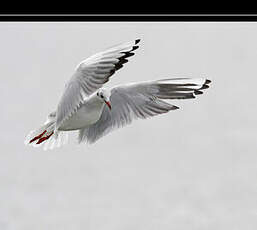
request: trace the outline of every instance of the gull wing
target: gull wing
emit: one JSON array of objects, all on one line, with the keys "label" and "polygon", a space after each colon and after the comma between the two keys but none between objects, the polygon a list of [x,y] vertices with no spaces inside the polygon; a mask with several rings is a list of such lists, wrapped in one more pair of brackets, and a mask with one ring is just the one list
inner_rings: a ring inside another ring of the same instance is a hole
[{"label": "gull wing", "polygon": [[133,51],[139,47],[136,44],[140,41],[139,39],[132,42],[125,43],[108,49],[106,51],[98,53],[81,62],[77,67],[74,74],[66,85],[64,91],[57,108],[56,129],[58,129],[64,121],[77,111],[84,99],[94,93],[97,89],[101,88],[104,83],[108,82],[110,77],[118,70],[123,67],[124,63],[128,62],[127,58],[134,55]]},{"label": "gull wing", "polygon": [[110,101],[113,109],[109,110],[106,105],[99,120],[94,124],[89,127],[79,130],[79,142],[84,142],[93,143],[111,131],[131,123],[135,119],[144,119],[168,112],[169,111],[178,109],[178,107],[170,104],[161,99],[184,99],[195,98],[195,95],[202,94],[202,90],[209,88],[208,84],[212,81],[201,78],[194,79],[186,78],[176,78],[172,79],[167,79],[163,80],[146,82],[129,84],[127,85],[114,87],[111,91]]}]

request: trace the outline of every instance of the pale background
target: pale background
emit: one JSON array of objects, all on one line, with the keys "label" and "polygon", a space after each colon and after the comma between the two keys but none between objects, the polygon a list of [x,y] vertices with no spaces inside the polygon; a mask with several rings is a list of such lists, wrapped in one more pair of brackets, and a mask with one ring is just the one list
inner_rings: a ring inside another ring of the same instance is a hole
[{"label": "pale background", "polygon": [[[0,93],[1,106],[0,200],[0,230],[107,230],[143,230],[171,229],[182,230],[241,229],[257,229],[257,166],[256,133],[257,34],[257,23],[192,23],[175,23],[171,22],[159,23],[71,23],[67,22],[59,23],[0,23],[0,74],[1,78]],[[24,146],[23,141],[28,132],[42,124],[48,114],[55,109],[65,83],[70,77],[78,63],[92,54],[111,46],[139,38],[141,39],[140,47],[124,68],[117,72],[107,86],[123,83],[171,77],[206,77],[212,80],[212,86],[196,99],[184,101],[172,101],[182,109],[143,121],[136,121],[131,125],[111,133],[91,146],[76,144],[76,133],[71,133],[69,144],[59,149],[50,151]]]}]

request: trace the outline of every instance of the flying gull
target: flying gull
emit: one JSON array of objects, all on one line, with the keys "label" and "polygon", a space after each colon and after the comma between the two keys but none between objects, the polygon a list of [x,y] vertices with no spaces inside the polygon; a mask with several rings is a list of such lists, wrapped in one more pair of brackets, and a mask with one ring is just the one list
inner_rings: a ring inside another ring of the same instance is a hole
[{"label": "flying gull", "polygon": [[25,144],[31,145],[35,147],[40,146],[44,143],[44,149],[50,149],[61,146],[67,142],[67,131],[78,130],[78,143],[82,142],[93,143],[111,131],[129,124],[135,119],[144,119],[180,108],[165,101],[166,100],[195,98],[196,95],[203,93],[202,90],[209,88],[210,80],[203,78],[174,78],[132,83],[116,86],[110,89],[103,88],[103,86],[117,70],[121,69],[124,64],[128,62],[128,58],[134,55],[134,51],[138,48],[139,39],[134,41],[115,46],[104,51],[96,54],[82,61],[76,68],[74,73],[66,85],[56,110],[48,115],[46,122],[39,128],[30,132],[25,139]]}]

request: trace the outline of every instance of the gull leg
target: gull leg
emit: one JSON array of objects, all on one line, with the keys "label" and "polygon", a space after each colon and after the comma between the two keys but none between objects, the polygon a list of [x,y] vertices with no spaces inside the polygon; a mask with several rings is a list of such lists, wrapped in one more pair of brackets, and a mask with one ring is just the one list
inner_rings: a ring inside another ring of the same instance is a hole
[{"label": "gull leg", "polygon": [[36,144],[39,144],[48,139],[52,136],[54,132],[52,131],[50,134],[45,137],[40,138]]}]

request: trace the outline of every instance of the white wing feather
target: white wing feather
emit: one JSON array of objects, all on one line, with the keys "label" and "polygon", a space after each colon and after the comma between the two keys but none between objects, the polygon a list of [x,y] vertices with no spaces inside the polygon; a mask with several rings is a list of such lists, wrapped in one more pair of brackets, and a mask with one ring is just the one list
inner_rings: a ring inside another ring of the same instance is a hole
[{"label": "white wing feather", "polygon": [[64,120],[68,118],[77,111],[81,104],[84,100],[85,96],[89,96],[93,93],[98,89],[102,87],[116,71],[123,67],[123,64],[127,62],[127,58],[135,54],[131,51],[135,51],[138,47],[136,44],[141,40],[137,40],[135,41],[119,45],[111,48],[103,52],[98,53],[81,62],[77,67],[74,74],[66,85],[65,89],[58,105],[57,111],[56,128],[57,129],[60,127]]},{"label": "white wing feather", "polygon": [[202,94],[202,90],[208,88],[210,81],[202,78],[193,79],[187,78],[177,78],[173,79],[167,79],[163,80],[138,83],[134,83],[122,86],[114,87],[111,91],[111,95],[110,99],[112,107],[111,112],[106,106],[99,120],[94,124],[87,128],[81,129],[79,132],[79,142],[85,141],[89,143],[93,143],[111,131],[115,129],[131,123],[133,119],[144,119],[164,113],[167,113],[168,111],[178,109],[178,107],[170,104],[161,99],[184,99],[195,98],[195,95]]}]

